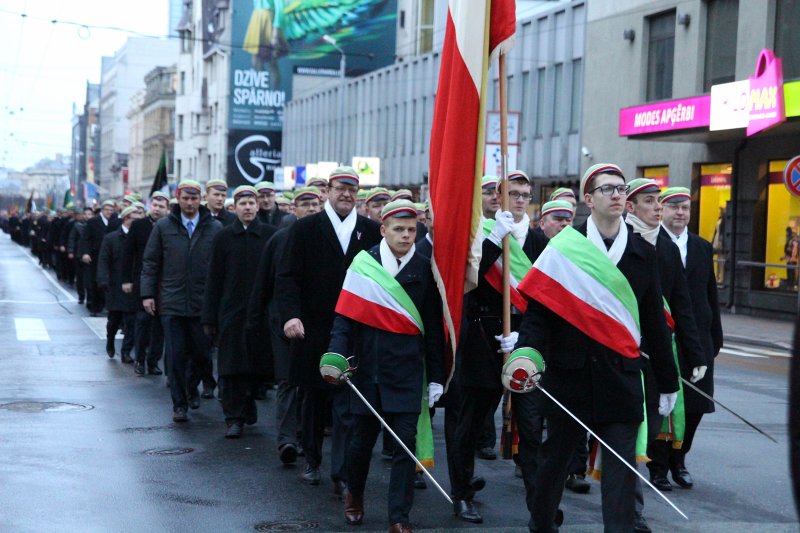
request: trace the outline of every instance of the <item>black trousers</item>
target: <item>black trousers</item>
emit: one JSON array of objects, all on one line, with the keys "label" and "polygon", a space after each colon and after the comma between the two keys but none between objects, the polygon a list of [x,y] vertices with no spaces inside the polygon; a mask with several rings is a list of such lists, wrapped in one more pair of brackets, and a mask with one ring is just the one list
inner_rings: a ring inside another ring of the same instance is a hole
[{"label": "black trousers", "polygon": [[456,436],[456,432],[460,420],[461,396],[460,388],[458,384],[451,382],[450,386],[443,400],[447,401],[444,410],[444,432],[447,464],[452,498],[455,484],[455,473],[456,467],[455,460],[456,452],[455,450],[457,441]]},{"label": "black trousers", "polygon": [[[348,490],[355,496],[363,496],[371,460],[371,455],[382,424],[372,415],[354,415],[352,439],[347,453],[347,468]],[[390,524],[401,523],[408,523],[414,495],[415,463],[400,446],[394,446],[388,493],[388,518]],[[419,413],[383,413],[382,416],[410,451],[415,452],[416,429]]]},{"label": "black trousers", "polygon": [[497,442],[497,430],[495,420],[495,414],[502,398],[502,393],[497,399],[495,403],[486,416],[480,433],[478,436],[476,443],[476,449],[489,448],[494,449]]},{"label": "black trousers", "polygon": [[685,457],[691,449],[696,432],[704,413],[686,413],[686,424],[685,437],[682,446],[680,450],[673,449],[670,442],[655,440],[651,440],[648,447],[648,456],[652,460],[646,464],[652,476],[656,474],[665,475],[671,468],[685,465]]},{"label": "black trousers", "polygon": [[322,461],[322,448],[325,424],[329,414],[332,415],[331,472],[331,481],[347,481],[347,470],[345,464],[345,458],[350,440],[353,422],[353,416],[349,410],[350,393],[349,388],[317,387],[311,385],[301,387],[300,392],[302,396],[301,413],[301,438],[303,447],[308,465],[318,469]]},{"label": "black trousers", "polygon": [[204,333],[198,317],[189,317],[162,315],[161,320],[164,332],[167,361],[169,366],[170,390],[174,409],[188,408],[188,396],[197,396],[197,388],[203,377],[212,374],[212,362],[210,356],[210,340]]},{"label": "black trousers", "polygon": [[134,347],[135,331],[135,314],[121,311],[108,311],[107,328],[107,347],[114,347],[114,339],[118,330],[122,327],[124,331],[124,338],[122,344],[121,353],[130,355]]},{"label": "black trousers", "polygon": [[157,365],[162,356],[164,348],[164,336],[163,327],[159,319],[142,310],[135,313],[136,331],[135,345],[136,353],[136,362],[140,364],[145,364],[145,360],[148,367],[153,367]]},{"label": "black trousers", "polygon": [[493,413],[502,395],[502,389],[498,388],[491,389],[465,386],[462,390],[462,394],[458,424],[455,430],[455,436],[452,477],[454,482],[451,491],[454,498],[461,500],[472,500],[474,492],[470,485],[470,481],[474,475],[475,451],[477,441],[483,430],[486,417],[489,412]]},{"label": "black trousers", "polygon": [[84,264],[78,260],[75,260],[75,270],[76,274],[75,281],[75,286],[78,296],[79,302],[84,302],[86,298],[87,288],[87,280],[88,270]]},{"label": "black trousers", "polygon": [[584,432],[575,449],[569,467],[568,474],[585,475],[587,468],[589,454],[588,443],[588,433]]},{"label": "black trousers", "polygon": [[514,415],[519,437],[517,462],[521,469],[526,492],[526,505],[532,517],[534,508],[535,483],[539,462],[539,451],[542,444],[544,421],[542,410],[543,395],[537,388],[528,393],[511,395],[512,409]]},{"label": "black trousers", "polygon": [[231,375],[219,377],[222,383],[221,394],[223,412],[226,423],[244,423],[245,419],[255,417],[257,413],[257,409],[255,399],[255,393],[262,378],[255,378],[248,375]]},{"label": "black trousers", "polygon": [[[529,525],[532,531],[548,533],[559,531],[554,521],[562,497],[571,457],[579,440],[584,434],[584,429],[569,417],[560,413],[548,418],[548,435],[540,447],[539,462],[534,480],[535,492],[533,499],[532,521]],[[608,451],[603,451],[603,478],[601,486],[601,494],[604,529],[605,533],[630,533],[633,529],[635,502],[636,475]],[[638,428],[638,423],[603,423],[593,425],[592,429],[631,465],[635,466],[635,444]]]}]

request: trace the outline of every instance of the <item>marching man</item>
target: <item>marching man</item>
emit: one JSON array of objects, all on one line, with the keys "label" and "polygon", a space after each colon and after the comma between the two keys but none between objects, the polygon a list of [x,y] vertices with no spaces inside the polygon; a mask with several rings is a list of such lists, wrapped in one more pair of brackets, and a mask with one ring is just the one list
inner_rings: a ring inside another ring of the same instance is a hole
[{"label": "marching man", "polygon": [[[353,356],[351,366],[356,366],[352,383],[384,417],[409,450],[414,451],[419,419],[421,430],[430,430],[430,420],[420,415],[436,402],[443,393],[444,373],[442,362],[444,346],[441,304],[428,259],[415,251],[416,211],[413,202],[398,199],[383,208],[380,244],[358,254],[349,269],[337,304],[329,351],[346,357]],[[363,499],[372,450],[381,427],[380,423],[351,391],[351,410],[354,417],[353,435],[347,454],[347,491],[345,501],[345,519],[351,525],[361,524],[364,514]],[[400,446],[394,446],[388,498],[389,533],[410,533],[409,517],[414,495],[415,463]],[[427,402],[423,397],[427,380]]]}]

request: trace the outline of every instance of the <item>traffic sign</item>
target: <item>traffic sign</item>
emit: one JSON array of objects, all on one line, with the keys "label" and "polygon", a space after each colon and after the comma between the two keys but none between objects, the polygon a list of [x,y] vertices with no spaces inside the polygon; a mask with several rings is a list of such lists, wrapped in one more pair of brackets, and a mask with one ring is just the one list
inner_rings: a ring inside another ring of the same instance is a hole
[{"label": "traffic sign", "polygon": [[784,178],[784,183],[789,192],[795,196],[800,197],[800,156],[796,156],[788,162],[784,170],[783,176]]}]

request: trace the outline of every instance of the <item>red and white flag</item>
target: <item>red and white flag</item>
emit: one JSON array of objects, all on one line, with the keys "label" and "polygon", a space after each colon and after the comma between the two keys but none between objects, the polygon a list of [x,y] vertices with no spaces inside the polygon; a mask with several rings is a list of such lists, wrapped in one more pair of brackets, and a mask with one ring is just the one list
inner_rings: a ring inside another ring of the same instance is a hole
[{"label": "red and white flag", "polygon": [[482,235],[480,226],[481,208],[480,184],[484,146],[485,103],[490,56],[510,51],[516,27],[515,0],[450,0],[433,120],[430,151],[430,204],[435,226],[432,267],[442,297],[446,324],[454,354],[459,337],[464,293],[477,285]]}]

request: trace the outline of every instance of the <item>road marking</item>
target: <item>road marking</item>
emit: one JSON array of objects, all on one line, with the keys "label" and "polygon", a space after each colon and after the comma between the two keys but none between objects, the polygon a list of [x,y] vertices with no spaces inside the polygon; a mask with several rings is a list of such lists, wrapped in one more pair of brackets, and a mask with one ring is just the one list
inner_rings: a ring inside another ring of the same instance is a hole
[{"label": "road marking", "polygon": [[43,302],[39,301],[19,300],[0,300],[0,304],[23,304],[46,305],[58,305],[60,302],[52,301]]},{"label": "road marking", "polygon": [[738,350],[734,350],[727,348],[722,348],[719,352],[728,355],[739,356],[743,357],[756,358],[768,358],[768,356],[755,354],[753,353],[740,351]]},{"label": "road marking", "polygon": [[37,268],[54,287],[65,297],[67,302],[76,302],[77,300],[74,296],[67,291],[51,276],[47,270],[39,267],[37,260],[31,255],[26,250],[24,254]]},{"label": "road marking", "polygon": [[[103,317],[83,317],[82,319],[85,323],[95,334],[100,340],[106,340],[107,334],[106,330],[107,318]],[[124,339],[124,335],[118,331],[114,338],[120,340]]]},{"label": "road marking", "polygon": [[42,319],[32,318],[15,318],[15,324],[17,340],[20,341],[50,341],[49,335]]},{"label": "road marking", "polygon": [[785,358],[792,357],[792,354],[787,351],[776,351],[771,349],[754,347],[754,346],[732,343],[726,343],[724,350],[725,349],[732,349],[738,351],[743,351],[743,352],[775,357],[783,357]]}]

